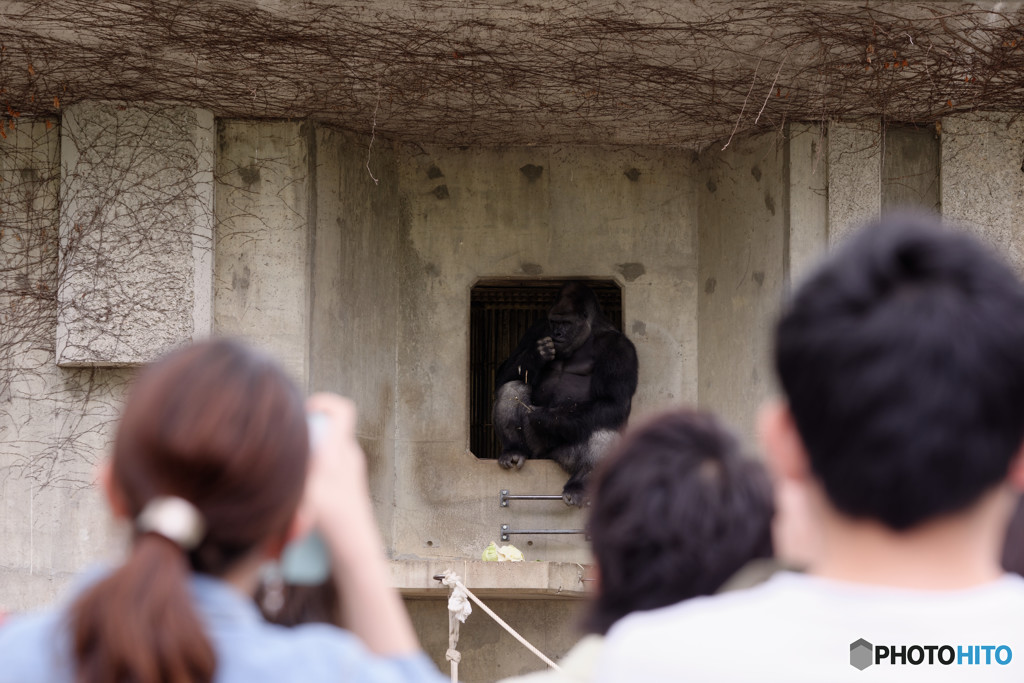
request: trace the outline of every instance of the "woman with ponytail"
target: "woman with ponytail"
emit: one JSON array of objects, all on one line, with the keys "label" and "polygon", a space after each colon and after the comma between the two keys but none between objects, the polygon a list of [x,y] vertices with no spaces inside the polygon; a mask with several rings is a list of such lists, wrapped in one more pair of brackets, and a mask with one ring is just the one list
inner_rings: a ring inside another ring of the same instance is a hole
[{"label": "woman with ponytail", "polygon": [[[142,372],[130,393],[117,433],[112,459],[100,477],[115,517],[131,520],[135,532],[123,565],[83,584],[64,607],[8,622],[0,632],[0,683],[229,683],[350,681],[444,681],[420,649],[400,599],[387,583],[388,571],[370,505],[364,457],[355,439],[355,409],[346,399],[320,394],[305,402],[275,362],[235,342],[215,339],[176,351]],[[342,599],[342,619],[348,631],[319,623],[287,628],[264,623],[251,599],[263,566],[279,557],[287,541],[315,525],[328,547]],[[322,413],[326,418],[326,431],[310,459],[307,413]]]}]

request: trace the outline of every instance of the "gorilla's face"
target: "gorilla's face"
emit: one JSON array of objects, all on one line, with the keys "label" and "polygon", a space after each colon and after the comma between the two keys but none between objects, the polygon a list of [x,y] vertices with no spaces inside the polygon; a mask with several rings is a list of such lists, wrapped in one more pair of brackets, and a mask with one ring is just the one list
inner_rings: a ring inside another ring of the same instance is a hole
[{"label": "gorilla's face", "polygon": [[589,321],[585,316],[574,313],[561,313],[552,311],[549,317],[550,334],[557,356],[567,356],[583,345],[591,333],[591,326]]}]

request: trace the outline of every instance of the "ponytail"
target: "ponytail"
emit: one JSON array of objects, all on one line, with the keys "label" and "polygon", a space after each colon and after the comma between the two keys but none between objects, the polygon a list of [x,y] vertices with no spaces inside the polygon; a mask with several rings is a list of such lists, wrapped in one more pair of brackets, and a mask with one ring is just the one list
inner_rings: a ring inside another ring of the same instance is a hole
[{"label": "ponytail", "polygon": [[188,584],[190,570],[186,553],[171,541],[152,532],[137,537],[130,557],[120,568],[86,592],[73,606],[70,612],[77,683],[211,683],[215,668],[214,651],[194,610]]},{"label": "ponytail", "polygon": [[123,497],[121,512],[133,522],[135,533],[131,555],[121,567],[87,591],[69,608],[68,619],[76,683],[211,683],[216,666],[214,649],[196,612],[189,585],[192,572],[222,578],[247,557],[256,557],[265,542],[283,537],[302,497],[309,447],[303,396],[278,366],[263,355],[229,340],[210,340],[182,348],[143,370],[137,377],[120,420],[111,463],[111,486]]}]

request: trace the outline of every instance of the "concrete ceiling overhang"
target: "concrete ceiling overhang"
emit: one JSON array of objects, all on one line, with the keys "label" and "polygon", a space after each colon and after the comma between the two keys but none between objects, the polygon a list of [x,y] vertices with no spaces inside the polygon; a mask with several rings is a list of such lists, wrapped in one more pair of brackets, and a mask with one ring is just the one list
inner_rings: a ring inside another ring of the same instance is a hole
[{"label": "concrete ceiling overhang", "polygon": [[92,99],[188,103],[227,117],[313,118],[349,129],[412,142],[453,145],[642,144],[699,147],[755,129],[780,129],[786,121],[881,116],[884,121],[931,122],[950,113],[976,110],[1019,111],[1024,109],[1024,30],[1021,3],[882,2],[725,2],[718,0],[649,0],[639,3],[592,0],[383,0],[345,3],[334,0],[122,0],[40,0],[21,2],[4,1],[0,8],[0,117],[8,127],[21,114],[54,114],[72,102]]}]

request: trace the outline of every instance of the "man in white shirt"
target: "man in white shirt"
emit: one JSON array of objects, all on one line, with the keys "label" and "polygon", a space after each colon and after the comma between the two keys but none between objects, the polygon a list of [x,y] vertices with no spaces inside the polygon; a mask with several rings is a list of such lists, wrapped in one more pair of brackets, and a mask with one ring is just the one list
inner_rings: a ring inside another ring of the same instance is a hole
[{"label": "man in white shirt", "polygon": [[965,234],[944,230],[934,217],[896,213],[859,233],[833,254],[792,297],[777,326],[775,364],[786,399],[765,407],[758,424],[768,463],[778,481],[803,489],[809,513],[820,528],[820,543],[807,574],[782,573],[755,589],[701,599],[629,616],[610,630],[596,681],[786,681],[952,681],[1024,680],[1024,578],[1005,574],[998,564],[1006,526],[1024,477],[1024,287],[1005,263]]}]

